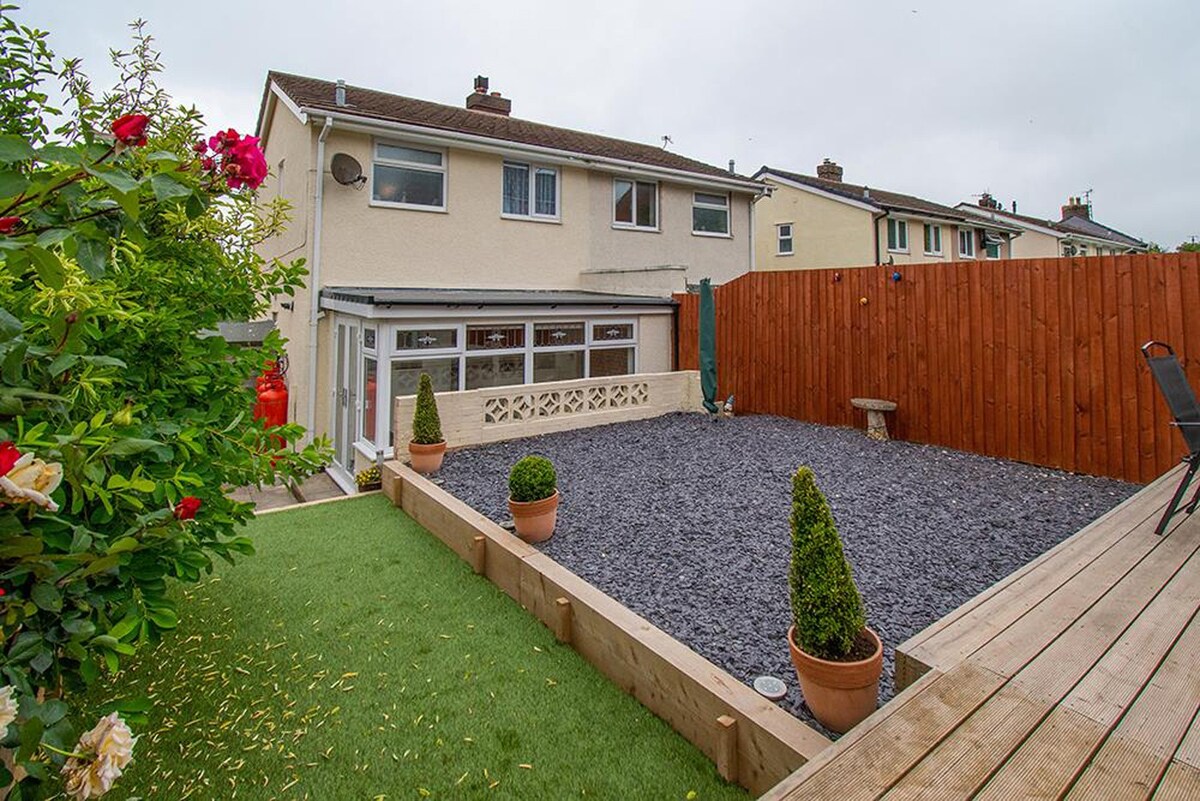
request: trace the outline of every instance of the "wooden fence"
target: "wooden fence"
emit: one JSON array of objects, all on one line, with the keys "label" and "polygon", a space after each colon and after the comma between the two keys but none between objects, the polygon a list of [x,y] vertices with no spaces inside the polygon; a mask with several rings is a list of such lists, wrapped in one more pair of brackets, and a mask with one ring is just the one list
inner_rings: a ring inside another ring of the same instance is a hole
[{"label": "wooden fence", "polygon": [[[862,425],[862,414],[848,404],[851,397],[885,398],[900,404],[888,425],[894,437],[1075,471],[1147,483],[1177,463],[1184,447],[1138,349],[1149,339],[1163,340],[1176,348],[1194,386],[1200,386],[1200,253],[960,262],[747,274],[715,290],[719,394],[734,394],[737,412],[777,414],[830,425]],[[679,369],[698,368],[698,295],[679,295]]]}]

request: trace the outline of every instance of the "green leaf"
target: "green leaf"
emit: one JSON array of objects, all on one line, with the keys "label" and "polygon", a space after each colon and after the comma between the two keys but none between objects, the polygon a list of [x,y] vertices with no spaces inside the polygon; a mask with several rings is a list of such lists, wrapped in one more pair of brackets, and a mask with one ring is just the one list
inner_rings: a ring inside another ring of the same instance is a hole
[{"label": "green leaf", "polygon": [[36,153],[37,160],[44,163],[51,163],[73,165],[78,165],[82,162],[79,152],[71,148],[57,145],[48,145],[39,149]]},{"label": "green leaf", "polygon": [[85,167],[87,172],[119,192],[123,193],[136,192],[140,183],[128,173],[119,169],[104,169],[93,167]]},{"label": "green leaf", "polygon": [[9,339],[21,333],[23,329],[23,325],[21,321],[5,309],[0,308],[0,341]]},{"label": "green leaf", "polygon": [[29,182],[27,178],[19,172],[12,170],[0,170],[0,198],[7,198],[14,197],[20,194],[29,186]]},{"label": "green leaf", "polygon": [[36,717],[32,717],[20,727],[19,734],[20,747],[15,759],[17,763],[26,762],[33,756],[40,744],[45,727],[43,721]]},{"label": "green leaf", "polygon": [[39,706],[34,709],[31,716],[41,719],[44,725],[48,728],[54,725],[65,717],[69,710],[68,704],[61,700],[53,698],[47,700]]},{"label": "green leaf", "polygon": [[42,247],[30,246],[25,251],[31,258],[40,279],[49,287],[53,289],[60,289],[64,286],[65,270],[58,256]]},{"label": "green leaf", "polygon": [[49,247],[60,243],[72,236],[71,230],[66,228],[53,228],[41,233],[37,238],[37,244],[42,247]]},{"label": "green leaf", "polygon": [[34,150],[24,138],[16,135],[1,135],[0,140],[0,162],[8,163],[27,160],[33,158]]},{"label": "green leaf", "polygon": [[129,217],[136,222],[140,213],[140,196],[137,190],[126,192],[118,192],[114,194],[114,198]]},{"label": "green leaf", "polygon": [[79,240],[76,255],[76,259],[83,270],[93,279],[99,278],[104,275],[109,254],[109,248],[108,243],[92,239]]},{"label": "green leaf", "polygon": [[119,555],[106,555],[91,562],[87,567],[83,569],[79,575],[83,578],[112,568],[119,564]]},{"label": "green leaf", "polygon": [[140,547],[140,541],[133,537],[125,537],[116,541],[107,551],[108,554],[116,554],[128,552],[136,550]]},{"label": "green leaf", "polygon": [[[110,629],[107,635],[117,640],[123,639],[135,629],[141,623],[141,619],[136,613],[132,613],[126,617]],[[115,647],[110,645],[109,647]]]},{"label": "green leaf", "polygon": [[172,629],[178,626],[178,617],[174,610],[164,607],[150,608],[147,611],[147,617],[158,627],[164,629]]},{"label": "green leaf", "polygon": [[150,451],[161,459],[170,458],[170,448],[164,444],[155,440],[135,438],[124,438],[113,441],[105,450],[107,454],[115,456],[131,456]]},{"label": "green leaf", "polygon": [[48,611],[57,612],[62,609],[62,594],[54,584],[47,582],[41,582],[34,586],[30,596],[33,601],[41,608]]},{"label": "green leaf", "polygon": [[192,195],[192,189],[181,183],[171,175],[163,173],[153,175],[150,179],[151,186],[157,200],[162,201],[174,198],[186,197]]}]

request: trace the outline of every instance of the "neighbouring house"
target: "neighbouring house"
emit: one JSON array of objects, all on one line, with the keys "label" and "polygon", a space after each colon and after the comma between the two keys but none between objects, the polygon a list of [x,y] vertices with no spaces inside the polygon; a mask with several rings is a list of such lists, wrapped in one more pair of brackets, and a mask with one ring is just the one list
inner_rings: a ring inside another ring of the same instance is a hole
[{"label": "neighbouring house", "polygon": [[291,417],[334,440],[334,478],[347,485],[352,471],[392,445],[394,396],[414,393],[420,373],[428,372],[440,392],[673,369],[673,293],[709,277],[718,285],[750,270],[753,263],[753,199],[766,189],[758,182],[657,147],[513,118],[510,99],[491,91],[481,75],[463,108],[279,72],[268,73],[257,128],[272,174],[260,191],[261,198],[285,197],[294,207],[288,232],[264,246],[263,256],[307,260],[310,289],[274,305],[275,323],[289,341]]},{"label": "neighbouring house", "polygon": [[768,194],[755,204],[756,232],[756,270],[779,270],[985,259],[1009,258],[1012,239],[1021,235],[1022,229],[1006,221],[988,219],[917,197],[843,181],[843,167],[827,159],[817,166],[816,177],[764,166],[753,177],[768,185]]},{"label": "neighbouring house", "polygon": [[1072,196],[1061,209],[1061,220],[1055,221],[1019,214],[1014,200],[1011,210],[1006,210],[1001,203],[985,192],[976,203],[961,203],[955,208],[992,222],[1002,222],[1021,228],[1021,236],[1013,241],[1012,258],[1051,258],[1065,256],[1111,255],[1148,251],[1147,243],[1092,220],[1090,203]]}]

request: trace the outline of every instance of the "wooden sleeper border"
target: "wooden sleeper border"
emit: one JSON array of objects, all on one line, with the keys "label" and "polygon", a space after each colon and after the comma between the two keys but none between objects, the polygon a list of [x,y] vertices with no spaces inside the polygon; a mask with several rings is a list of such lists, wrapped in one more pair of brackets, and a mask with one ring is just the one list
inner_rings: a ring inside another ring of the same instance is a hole
[{"label": "wooden sleeper border", "polygon": [[391,460],[382,471],[383,489],[387,497],[482,574],[551,629],[558,641],[569,644],[604,675],[634,697],[712,759],[723,777],[761,795],[830,745],[829,740],[627,608],[402,463]]}]

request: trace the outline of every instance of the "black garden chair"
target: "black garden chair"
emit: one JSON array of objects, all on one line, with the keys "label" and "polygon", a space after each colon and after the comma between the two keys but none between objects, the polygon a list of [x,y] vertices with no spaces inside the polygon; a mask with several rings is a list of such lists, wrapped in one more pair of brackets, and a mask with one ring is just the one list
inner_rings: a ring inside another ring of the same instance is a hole
[{"label": "black garden chair", "polygon": [[[1171,518],[1181,512],[1191,515],[1200,503],[1200,488],[1186,505],[1180,508],[1180,503],[1200,465],[1200,405],[1179,361],[1171,347],[1162,342],[1151,341],[1142,346],[1142,352],[1174,419],[1171,425],[1178,427],[1188,449],[1188,454],[1182,458],[1188,467],[1156,530],[1157,535],[1163,534]],[[1166,351],[1157,355],[1150,355],[1155,347]]]}]

